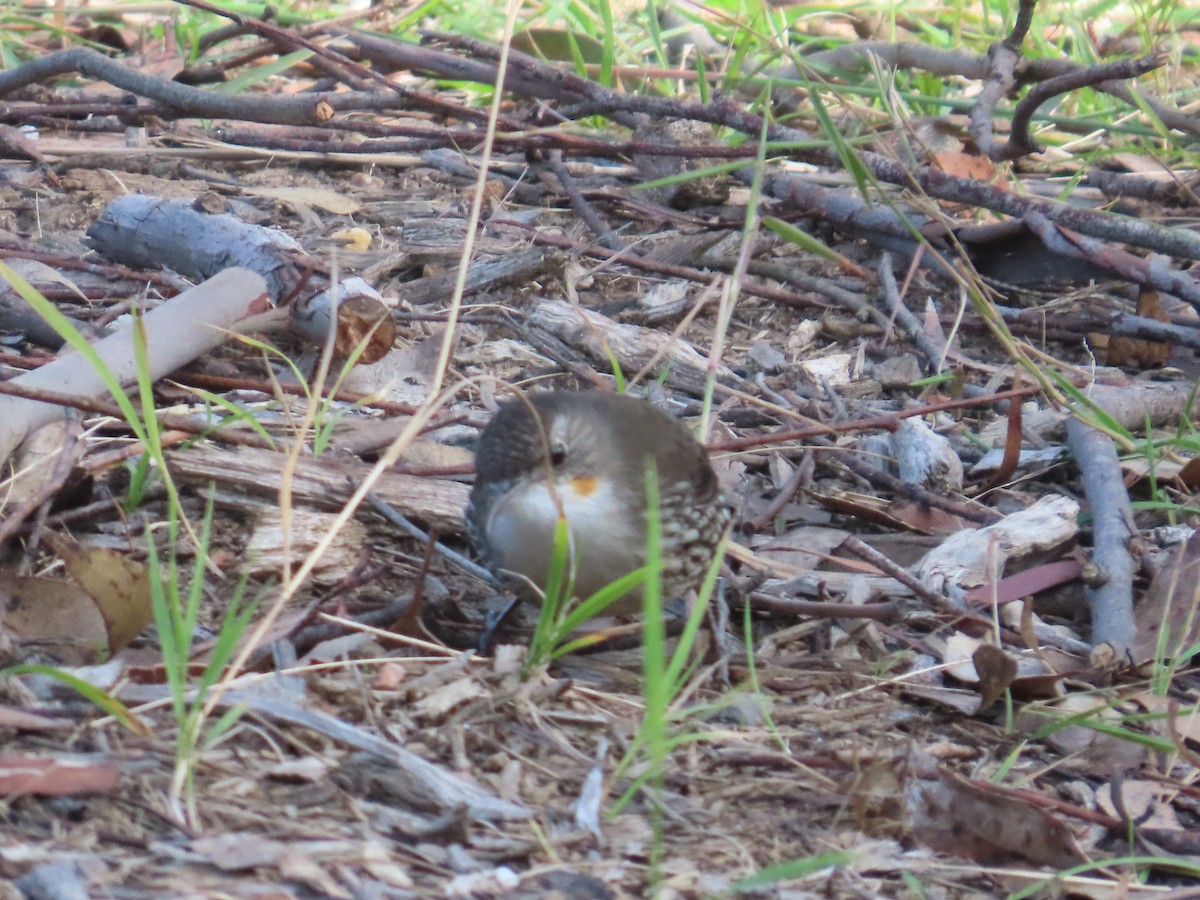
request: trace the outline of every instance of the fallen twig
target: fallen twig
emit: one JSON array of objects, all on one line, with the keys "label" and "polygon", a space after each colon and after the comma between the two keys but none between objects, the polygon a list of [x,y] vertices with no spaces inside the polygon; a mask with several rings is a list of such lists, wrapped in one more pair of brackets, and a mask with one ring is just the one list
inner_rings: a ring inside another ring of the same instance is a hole
[{"label": "fallen twig", "polygon": [[1107,644],[1111,647],[1117,661],[1124,661],[1130,653],[1135,637],[1135,624],[1133,614],[1133,561],[1129,544],[1137,531],[1128,495],[1121,474],[1120,464],[1113,442],[1102,432],[1073,417],[1067,423],[1068,442],[1078,466],[1093,518],[1093,563],[1096,570],[1090,577],[1085,573],[1085,581],[1092,622],[1092,643],[1094,648]]}]

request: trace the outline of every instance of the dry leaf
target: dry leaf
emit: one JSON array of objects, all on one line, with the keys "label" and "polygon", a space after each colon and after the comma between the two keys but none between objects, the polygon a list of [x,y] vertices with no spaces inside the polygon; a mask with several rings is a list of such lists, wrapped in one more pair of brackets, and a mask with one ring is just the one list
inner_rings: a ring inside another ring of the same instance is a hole
[{"label": "dry leaf", "polygon": [[[1106,334],[1107,340],[1105,359],[1107,365],[1116,367],[1159,368],[1167,361],[1173,348],[1170,343]],[[1171,319],[1163,307],[1158,292],[1144,286],[1140,290],[1137,305],[1137,315],[1166,323]]]},{"label": "dry leaf", "polygon": [[787,565],[798,571],[816,570],[830,558],[837,547],[845,541],[848,532],[834,528],[815,526],[799,526],[780,536],[767,536],[755,541],[752,546],[758,557]]},{"label": "dry leaf", "polygon": [[987,182],[991,182],[996,179],[997,171],[995,165],[988,159],[982,156],[953,150],[944,150],[933,153],[933,162],[936,167],[951,175]]},{"label": "dry leaf", "polygon": [[331,235],[332,239],[342,244],[348,249],[355,252],[365,252],[370,248],[372,241],[372,236],[370,232],[360,227],[337,230]]},{"label": "dry leaf", "polygon": [[148,567],[123,553],[103,547],[89,547],[54,533],[47,535],[47,542],[62,559],[68,574],[94,601],[107,626],[109,652],[116,652],[131,643],[153,620],[151,592],[151,575]]},{"label": "dry leaf", "polygon": [[[962,682],[969,684],[977,684],[982,682],[984,676],[979,671],[974,661],[981,648],[989,646],[985,641],[974,638],[961,632],[955,632],[945,641],[942,651],[946,674]],[[1035,655],[1023,654],[1016,657],[1009,657],[1017,669],[1008,681],[1008,685],[1017,686],[1026,680],[1039,681],[1047,675],[1052,675],[1044,662]],[[993,646],[991,649],[1003,654],[1001,650]],[[1000,674],[989,671],[989,675]],[[988,663],[994,662],[988,658]]]},{"label": "dry leaf", "polygon": [[910,786],[910,822],[914,832],[934,850],[951,853],[985,863],[1019,862],[1063,868],[1078,864],[1084,860],[1071,831],[1061,820],[1002,786],[969,780],[953,772],[938,770],[933,778],[914,778]]},{"label": "dry leaf", "polygon": [[339,215],[353,215],[361,210],[361,204],[356,200],[343,194],[327,189],[300,186],[268,187],[242,186],[243,193],[250,195],[273,199],[286,203],[315,207]]},{"label": "dry leaf", "polygon": [[487,693],[484,687],[470,677],[464,677],[442,686],[431,692],[418,701],[413,708],[415,712],[423,717],[437,721],[462,704],[483,696]]},{"label": "dry leaf", "polygon": [[0,611],[4,627],[19,645],[44,652],[60,662],[69,665],[88,665],[107,655],[110,649],[107,625],[94,599],[82,588],[58,578],[34,576],[0,576]]},{"label": "dry leaf", "polygon": [[1015,679],[1018,671],[1018,663],[998,648],[990,644],[984,644],[977,648],[972,657],[974,667],[979,676],[980,691],[981,697],[978,712],[982,712],[988,709],[1000,698]]},{"label": "dry leaf", "polygon": [[379,299],[359,293],[339,304],[337,315],[337,330],[335,338],[335,352],[343,357],[347,357],[363,346],[358,362],[367,365],[377,362],[390,352],[396,339],[396,328],[389,309]]},{"label": "dry leaf", "polygon": [[[1168,799],[1177,792],[1159,781],[1132,779],[1123,779],[1119,782],[1120,800],[1125,814],[1138,823],[1139,831],[1148,828],[1171,830],[1181,830],[1182,826]],[[1096,804],[1100,810],[1117,819],[1125,818],[1117,811],[1112,799],[1113,782],[1100,785],[1096,792]]]},{"label": "dry leaf", "polygon": [[1132,650],[1133,662],[1139,665],[1156,659],[1161,635],[1163,631],[1164,658],[1174,659],[1184,650],[1200,640],[1200,536],[1200,532],[1194,532],[1185,543],[1177,545],[1172,549],[1170,560],[1159,569],[1142,599],[1134,608],[1136,632]]},{"label": "dry leaf", "polygon": [[[1106,779],[1120,773],[1134,770],[1143,764],[1148,752],[1146,746],[1078,724],[1072,724],[1056,729],[1044,739],[1062,756],[1071,756],[1073,766],[1087,771],[1096,778]],[[1108,707],[1103,698],[1085,694],[1069,694],[1041,708],[1028,708],[1021,711],[1016,720],[1016,730],[1033,732],[1064,719],[1089,713],[1102,723],[1112,726],[1120,725],[1121,713]]]}]

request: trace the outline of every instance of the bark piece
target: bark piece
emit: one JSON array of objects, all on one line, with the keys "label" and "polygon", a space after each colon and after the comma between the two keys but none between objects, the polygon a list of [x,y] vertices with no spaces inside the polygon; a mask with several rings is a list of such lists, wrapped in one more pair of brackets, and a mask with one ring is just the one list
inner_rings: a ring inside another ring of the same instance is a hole
[{"label": "bark piece", "polygon": [[64,796],[74,794],[111,792],[116,785],[120,775],[120,769],[116,762],[100,754],[62,754],[51,756],[39,756],[10,754],[0,757],[0,795],[10,798],[23,795]]},{"label": "bark piece", "polygon": [[[681,380],[693,386],[703,386],[707,360],[687,342],[656,330],[619,323],[608,317],[562,301],[547,301],[538,305],[529,318],[530,325],[543,329],[570,346],[580,350],[606,368],[611,365],[610,351],[628,375],[653,363],[651,375],[666,368],[668,384]],[[719,380],[734,379],[733,373],[724,366],[717,366],[716,375]]]},{"label": "bark piece", "polygon": [[963,484],[963,468],[961,460],[948,439],[936,433],[920,419],[909,418],[902,420],[891,441],[898,465],[900,477],[907,483],[945,494],[961,492]]},{"label": "bark piece", "polygon": [[300,244],[284,232],[247,223],[231,215],[204,213],[191,202],[138,194],[121,196],[109,204],[87,233],[90,245],[108,259],[130,266],[153,269],[166,267],[192,279],[205,279],[231,267],[241,267],[259,273],[266,281],[269,295],[276,299],[287,296],[296,281],[291,253],[305,255]]},{"label": "bark piece", "polygon": [[[278,575],[286,563],[294,569],[323,538],[335,518],[331,511],[316,511],[304,507],[292,509],[289,519],[289,542],[284,539],[282,511],[273,503],[265,503],[254,510],[253,530],[246,543],[244,553],[251,571],[256,575]],[[353,519],[342,528],[312,573],[314,584],[330,585],[350,576],[359,565],[368,536],[366,525]],[[284,554],[285,545],[290,551],[290,556]]]},{"label": "bark piece", "polygon": [[[172,452],[166,456],[172,472],[180,481],[205,484],[213,482],[224,488],[235,488],[257,496],[276,497],[283,483],[282,468],[283,456],[277,452],[245,447],[234,450],[215,446],[198,445],[189,449]],[[459,482],[384,472],[376,484],[374,492],[404,515],[442,529],[462,532],[469,487]],[[294,501],[326,509],[340,508],[352,485],[361,481],[373,467],[360,461],[319,457],[300,459],[290,484]]]},{"label": "bark piece", "polygon": [[997,573],[1003,572],[1006,562],[1047,552],[1070,541],[1077,532],[1078,503],[1068,498],[1057,495],[1044,497],[1027,509],[1013,514],[993,525],[957,533],[926,555],[916,568],[916,575],[927,587],[946,596],[959,605],[964,604],[966,594],[972,589],[988,581],[994,567]]}]

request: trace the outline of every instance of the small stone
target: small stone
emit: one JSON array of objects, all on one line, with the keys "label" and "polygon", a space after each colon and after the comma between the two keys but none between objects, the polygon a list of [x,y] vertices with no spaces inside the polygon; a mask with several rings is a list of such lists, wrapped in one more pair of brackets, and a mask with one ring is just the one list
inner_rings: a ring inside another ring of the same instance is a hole
[{"label": "small stone", "polygon": [[878,361],[875,365],[872,373],[875,379],[885,388],[901,388],[909,386],[923,377],[918,360],[913,354],[905,353]]},{"label": "small stone", "polygon": [[785,354],[773,346],[765,342],[760,341],[754,343],[748,351],[747,356],[749,360],[755,364],[758,369],[769,374],[777,372],[786,364],[787,358]]},{"label": "small stone", "polygon": [[961,491],[963,484],[963,468],[962,463],[948,439],[936,433],[919,419],[909,418],[902,421],[897,431],[891,435],[891,441],[897,460],[900,477],[907,483],[940,493],[947,494]]}]

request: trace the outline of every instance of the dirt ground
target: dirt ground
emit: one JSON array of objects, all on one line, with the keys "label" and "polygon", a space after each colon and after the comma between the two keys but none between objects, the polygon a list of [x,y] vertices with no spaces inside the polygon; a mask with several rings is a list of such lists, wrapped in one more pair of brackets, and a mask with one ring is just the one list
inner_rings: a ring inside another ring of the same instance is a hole
[{"label": "dirt ground", "polygon": [[[447,385],[458,386],[376,490],[416,524],[414,536],[361,506],[279,614],[240,681],[206,721],[240,701],[241,717],[192,759],[194,780],[177,791],[179,734],[153,629],[140,635],[95,679],[136,714],[124,725],[62,686],[10,682],[0,723],[7,771],[33,757],[79,768],[53,791],[6,781],[0,854],[3,896],[402,897],[718,897],[736,892],[785,897],[1189,896],[1196,862],[1196,675],[1180,666],[1164,686],[1126,663],[1096,659],[1088,610],[1089,498],[1065,446],[1063,418],[946,271],[917,264],[727,172],[697,177],[683,197],[670,186],[638,191],[664,157],[498,144],[477,230],[469,220],[478,150],[412,136],[404,147],[321,148],[336,132],[277,125],[220,134],[181,120],[125,131],[44,129],[36,160],[0,162],[0,256],[39,260],[58,276],[28,277],[72,319],[93,326],[176,293],[183,279],[90,249],[86,231],[116,199],[132,194],[183,200],[294,237],[297,297],[334,267],[377,288],[395,332],[377,360],[351,369],[335,402],[303,431],[307,403],[284,354],[308,377],[320,348],[294,329],[255,332],[283,355],[229,341],[156,385],[171,468],[193,523],[212,496],[215,510],[197,641],[197,675],[245,572],[262,615],[281,593],[280,491],[289,492],[293,568],[327,535],[351,490],[438,388],[437,362],[465,235],[475,234],[475,263],[456,322]],[[615,373],[696,427],[712,391],[706,443],[736,517],[719,601],[667,723],[672,748],[659,783],[637,738],[645,707],[638,622],[600,623],[617,637],[521,678],[533,611],[506,624],[487,653],[475,652],[496,592],[433,550],[430,536],[470,558],[461,518],[475,440],[507,387],[612,390]],[[1007,326],[1024,359],[1113,387],[1183,386],[1196,374],[1190,349],[1163,341],[1108,351],[1104,323],[1135,311],[1127,281],[1072,271],[1047,251],[1016,240],[992,251],[1025,278],[996,295],[1028,313]],[[139,504],[127,505],[142,449],[122,422],[85,403],[79,454],[49,506],[8,544],[2,570],[63,578],[48,532],[144,561],[148,534],[165,554],[167,495],[157,478]],[[1187,537],[1151,531],[1166,515],[1138,511],[1136,652],[1152,646],[1193,553]],[[1153,483],[1135,459],[1118,472],[1133,499],[1191,496],[1179,453]],[[375,139],[372,125],[482,132],[481,125],[421,111],[361,116],[359,140]],[[277,445],[241,422],[200,439],[187,420],[217,407],[204,390],[251,414]],[[821,257],[746,219],[751,200],[834,250]],[[11,328],[0,358],[6,378],[47,359],[50,351]],[[954,535],[968,541],[948,554],[955,563],[981,553],[975,579],[927,557]],[[1032,454],[1017,470],[983,458],[1013,433]],[[857,197],[851,179],[781,161],[768,172],[829,176],[824,185]],[[943,461],[912,478],[907,438]],[[682,140],[715,146],[715,131],[692,122]],[[14,660],[51,661],[17,634]],[[1018,517],[1051,510],[1053,538]],[[285,449],[298,433],[307,448],[294,474]],[[888,279],[911,313],[901,319],[887,306]],[[191,568],[195,544],[179,539],[180,565]],[[505,116],[532,115],[523,99],[504,104]]]}]

